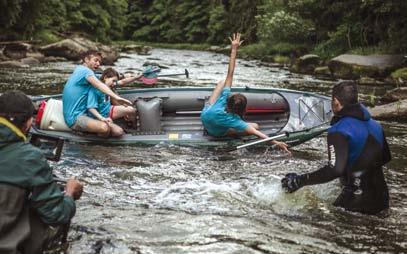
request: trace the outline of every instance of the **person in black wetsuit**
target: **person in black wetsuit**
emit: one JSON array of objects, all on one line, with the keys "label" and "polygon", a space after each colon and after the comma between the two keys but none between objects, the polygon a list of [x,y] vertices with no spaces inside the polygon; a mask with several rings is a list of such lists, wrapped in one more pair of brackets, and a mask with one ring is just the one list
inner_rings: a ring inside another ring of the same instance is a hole
[{"label": "person in black wetsuit", "polygon": [[327,165],[313,172],[300,175],[293,173],[289,173],[281,180],[282,186],[286,191],[291,193],[304,186],[325,183],[335,179],[339,177],[342,185],[342,191],[334,203],[335,206],[343,207],[347,210],[369,214],[375,214],[389,207],[389,195],[387,185],[383,173],[382,166],[391,160],[391,154],[382,128],[379,123],[372,119],[366,108],[358,102],[358,96],[357,87],[355,83],[351,81],[342,81],[334,86],[332,93],[332,108],[334,116],[331,122],[331,126],[328,131],[328,156],[329,160]]}]

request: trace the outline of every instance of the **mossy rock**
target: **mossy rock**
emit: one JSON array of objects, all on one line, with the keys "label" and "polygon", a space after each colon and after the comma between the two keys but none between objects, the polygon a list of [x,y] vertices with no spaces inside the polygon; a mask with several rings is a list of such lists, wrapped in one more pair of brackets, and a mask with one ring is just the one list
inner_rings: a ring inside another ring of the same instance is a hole
[{"label": "mossy rock", "polygon": [[308,74],[314,74],[314,72],[315,68],[319,66],[320,62],[321,61],[319,55],[309,54],[308,55],[300,56],[302,57],[298,58],[293,66],[291,66],[290,70],[293,72]]},{"label": "mossy rock", "polygon": [[331,72],[328,66],[322,66],[320,67],[316,67],[314,71],[315,76],[316,75],[323,76],[331,76]]},{"label": "mossy rock", "polygon": [[372,55],[368,56],[356,55],[345,54],[334,58],[330,61],[328,65],[331,71],[335,77],[340,78],[350,78],[354,79],[364,77],[383,78],[387,76],[393,71],[403,65],[404,61],[404,56],[400,55]]},{"label": "mossy rock", "polygon": [[274,56],[273,57],[273,62],[280,64],[284,64],[283,65],[291,63],[290,62],[290,58],[287,56],[280,55],[276,55]]},{"label": "mossy rock", "polygon": [[391,78],[395,81],[397,85],[406,86],[407,84],[407,67],[396,70],[392,73],[391,74]]}]

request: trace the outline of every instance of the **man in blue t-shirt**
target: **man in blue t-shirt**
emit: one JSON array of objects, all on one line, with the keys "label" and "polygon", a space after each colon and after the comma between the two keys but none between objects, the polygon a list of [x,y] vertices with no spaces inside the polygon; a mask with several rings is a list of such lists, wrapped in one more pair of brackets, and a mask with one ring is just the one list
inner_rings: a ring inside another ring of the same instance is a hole
[{"label": "man in blue t-shirt", "polygon": [[[231,42],[231,52],[227,76],[225,81],[218,82],[201,114],[201,119],[203,124],[209,135],[219,137],[224,136],[247,135],[254,135],[264,139],[269,137],[260,131],[259,130],[259,125],[255,123],[248,123],[243,120],[242,119],[246,111],[247,99],[243,94],[235,94],[231,95],[231,89],[236,59],[237,51],[242,42],[240,38],[241,35],[238,33],[233,35],[233,39],[229,38]],[[287,144],[274,140],[270,142],[276,145],[281,149],[289,153]]]},{"label": "man in blue t-shirt", "polygon": [[71,128],[75,130],[87,132],[95,133],[101,136],[109,136],[112,128],[109,122],[105,122],[91,118],[86,115],[87,109],[87,98],[90,88],[94,87],[114,99],[120,104],[127,105],[131,105],[131,102],[115,94],[109,87],[104,84],[95,76],[94,71],[100,66],[102,58],[100,53],[93,50],[89,50],[82,55],[82,65],[77,66],[69,78],[64,88],[62,97],[63,103],[63,112],[66,124]]}]

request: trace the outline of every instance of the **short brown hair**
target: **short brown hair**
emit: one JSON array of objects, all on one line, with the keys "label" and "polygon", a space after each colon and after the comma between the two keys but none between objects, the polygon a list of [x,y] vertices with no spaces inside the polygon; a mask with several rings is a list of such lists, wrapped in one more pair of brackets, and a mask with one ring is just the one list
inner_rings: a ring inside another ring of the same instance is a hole
[{"label": "short brown hair", "polygon": [[104,82],[106,78],[117,77],[118,81],[120,78],[119,73],[114,69],[110,67],[106,69],[105,69],[102,74],[100,78],[101,81]]},{"label": "short brown hair", "polygon": [[230,96],[227,100],[227,107],[229,112],[235,114],[239,115],[242,119],[246,111],[247,99],[243,94],[237,93],[239,94],[234,94]]},{"label": "short brown hair", "polygon": [[92,56],[99,56],[102,60],[102,55],[99,51],[95,50],[88,50],[86,51],[82,53],[81,52],[80,58],[82,61],[86,60],[84,59]]},{"label": "short brown hair", "polygon": [[353,81],[340,81],[333,87],[332,92],[332,97],[334,97],[344,106],[358,103],[358,91],[356,83]]}]

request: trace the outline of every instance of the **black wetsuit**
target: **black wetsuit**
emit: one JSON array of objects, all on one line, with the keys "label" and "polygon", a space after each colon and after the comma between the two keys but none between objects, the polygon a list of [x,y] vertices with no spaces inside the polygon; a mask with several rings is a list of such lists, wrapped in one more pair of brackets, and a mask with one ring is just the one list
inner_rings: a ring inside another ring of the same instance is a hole
[{"label": "black wetsuit", "polygon": [[371,119],[370,115],[362,104],[356,104],[342,109],[332,121],[331,127],[328,131],[328,148],[329,164],[312,173],[301,175],[301,186],[324,183],[339,177],[343,187],[341,193],[333,205],[343,207],[348,210],[370,214],[375,214],[389,207],[389,197],[387,185],[383,173],[382,166],[390,161],[391,157],[388,145],[381,126],[375,121]]}]

